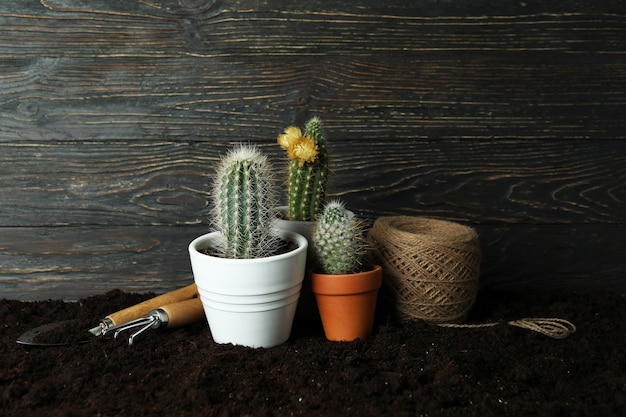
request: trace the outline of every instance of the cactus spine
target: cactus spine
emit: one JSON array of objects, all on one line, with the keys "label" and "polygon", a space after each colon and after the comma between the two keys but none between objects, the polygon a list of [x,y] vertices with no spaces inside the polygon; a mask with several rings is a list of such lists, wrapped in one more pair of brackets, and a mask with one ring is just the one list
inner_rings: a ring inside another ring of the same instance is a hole
[{"label": "cactus spine", "polygon": [[363,233],[363,223],[355,217],[353,213],[345,209],[343,203],[336,201],[331,201],[324,208],[318,219],[313,232],[312,243],[319,266],[322,272],[326,274],[347,274],[357,271],[366,252],[366,242]]},{"label": "cactus spine", "polygon": [[214,203],[212,216],[216,230],[222,232],[223,240],[220,249],[225,257],[243,259],[264,257],[271,255],[278,245],[278,238],[273,234],[272,223],[278,199],[271,168],[265,156],[253,146],[241,145],[233,150],[221,160],[217,168],[213,194]]},{"label": "cactus spine", "polygon": [[315,117],[306,124],[304,135],[298,127],[289,127],[278,137],[278,143],[286,150],[289,161],[288,174],[288,203],[290,220],[307,221],[314,220],[324,206],[328,179],[328,157],[325,138],[322,130],[321,121]]}]

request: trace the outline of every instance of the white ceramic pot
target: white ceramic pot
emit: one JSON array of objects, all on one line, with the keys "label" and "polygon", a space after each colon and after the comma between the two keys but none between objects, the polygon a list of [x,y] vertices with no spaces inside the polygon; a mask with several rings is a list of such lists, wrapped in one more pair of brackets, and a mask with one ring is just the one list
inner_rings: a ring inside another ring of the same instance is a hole
[{"label": "white ceramic pot", "polygon": [[[311,290],[309,275],[305,275],[303,286],[295,317],[295,326],[320,327],[321,323],[317,306],[314,295]],[[280,230],[284,230],[297,233],[305,237],[311,243],[312,234],[316,221],[304,221],[288,220],[288,206],[278,206],[279,214],[273,224]],[[310,270],[315,264],[313,246],[309,244],[307,255],[307,270]]]},{"label": "white ceramic pot", "polygon": [[300,234],[306,238],[310,242],[311,240],[312,232],[315,221],[296,221],[287,219],[288,209],[287,205],[278,207],[279,215],[275,220],[274,224],[278,229],[291,231]]},{"label": "white ceramic pot", "polygon": [[220,235],[218,231],[198,237],[190,243],[189,250],[193,274],[213,338],[215,342],[266,348],[281,344],[289,338],[306,268],[307,239],[296,233],[282,230],[278,232],[281,237],[288,241],[296,243],[298,247],[290,252],[264,258],[248,259],[231,259],[205,255],[199,249],[213,247]]}]

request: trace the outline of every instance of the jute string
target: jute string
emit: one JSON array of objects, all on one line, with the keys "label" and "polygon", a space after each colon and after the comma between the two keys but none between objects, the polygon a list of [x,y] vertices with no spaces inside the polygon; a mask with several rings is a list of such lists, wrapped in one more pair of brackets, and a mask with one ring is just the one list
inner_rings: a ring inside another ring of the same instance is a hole
[{"label": "jute string", "polygon": [[[478,324],[459,324],[465,319],[477,296],[481,257],[478,236],[473,229],[456,223],[422,217],[394,216],[378,218],[369,233],[368,238],[372,246],[372,262],[380,264],[383,268],[384,277],[381,295],[393,304],[401,320],[421,319],[443,327],[466,328],[483,328],[496,326],[501,322]],[[524,318],[506,322],[509,325],[534,331],[555,339],[563,339],[576,331],[576,327],[569,321],[557,318]]]},{"label": "jute string", "polygon": [[391,300],[400,319],[407,319],[417,318],[436,323],[447,323],[463,321],[476,298],[480,268],[480,250],[477,233],[472,229],[452,222],[420,217],[395,216],[378,218],[369,233],[374,261],[382,265],[384,273],[384,281],[381,296]]},{"label": "jute string", "polygon": [[[575,333],[577,329],[574,324],[565,319],[553,318],[524,318],[519,320],[507,321],[506,324],[540,333],[546,336],[557,339],[564,339]],[[438,323],[438,325],[442,327],[463,328],[483,328],[496,326],[500,324],[500,322],[493,323],[471,324]]]}]

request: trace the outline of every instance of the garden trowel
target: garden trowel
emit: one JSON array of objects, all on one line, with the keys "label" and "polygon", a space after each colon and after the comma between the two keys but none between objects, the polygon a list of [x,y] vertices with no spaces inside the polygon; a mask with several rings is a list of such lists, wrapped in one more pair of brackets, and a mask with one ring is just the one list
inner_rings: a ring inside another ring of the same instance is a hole
[{"label": "garden trowel", "polygon": [[[199,321],[204,317],[202,305],[197,293],[197,289],[195,283],[182,288],[153,298],[111,314],[102,319],[99,324],[88,331],[82,332],[75,342],[61,336],[65,333],[70,333],[78,324],[78,320],[69,320],[43,325],[28,331],[18,338],[17,343],[26,345],[49,346],[58,346],[89,341],[83,336],[89,333],[96,336],[103,336],[108,333],[116,336],[119,332],[128,328],[123,325],[141,319],[150,321],[150,325],[138,333],[145,331],[149,328],[178,327]],[[128,343],[133,343],[131,338]],[[43,337],[49,335],[54,337]]]}]

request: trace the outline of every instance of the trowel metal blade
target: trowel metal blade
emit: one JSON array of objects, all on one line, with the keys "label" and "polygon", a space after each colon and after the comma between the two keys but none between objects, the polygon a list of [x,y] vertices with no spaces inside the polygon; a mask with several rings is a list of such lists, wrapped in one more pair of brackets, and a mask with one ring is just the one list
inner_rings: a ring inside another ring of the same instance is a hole
[{"label": "trowel metal blade", "polygon": [[[64,321],[50,323],[34,328],[21,335],[17,340],[18,345],[19,344],[34,346],[63,346],[72,344],[87,343],[87,339],[84,340],[60,342],[49,343],[37,340],[40,335],[43,334],[54,331],[55,329],[75,323],[78,324],[78,320],[66,320]],[[87,330],[85,333],[88,334]]]}]

